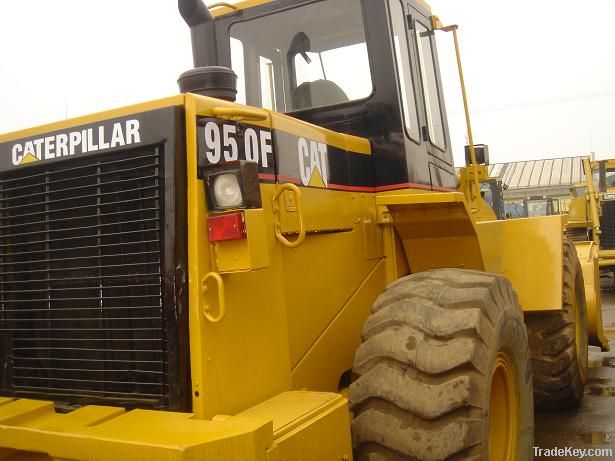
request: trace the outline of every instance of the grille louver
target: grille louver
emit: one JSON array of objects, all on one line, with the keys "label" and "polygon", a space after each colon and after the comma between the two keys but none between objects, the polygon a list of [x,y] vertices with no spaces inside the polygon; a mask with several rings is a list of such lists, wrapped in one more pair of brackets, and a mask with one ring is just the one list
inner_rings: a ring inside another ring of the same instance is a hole
[{"label": "grille louver", "polygon": [[615,201],[604,201],[601,203],[602,213],[600,220],[601,232],[600,241],[601,247],[605,249],[615,249]]},{"label": "grille louver", "polygon": [[163,247],[165,223],[165,166],[162,146],[145,149],[72,159],[68,161],[37,165],[0,174],[0,354],[4,362],[0,388],[18,397],[44,397],[72,404],[91,401],[101,403],[153,407],[168,407],[168,341],[163,304]]}]

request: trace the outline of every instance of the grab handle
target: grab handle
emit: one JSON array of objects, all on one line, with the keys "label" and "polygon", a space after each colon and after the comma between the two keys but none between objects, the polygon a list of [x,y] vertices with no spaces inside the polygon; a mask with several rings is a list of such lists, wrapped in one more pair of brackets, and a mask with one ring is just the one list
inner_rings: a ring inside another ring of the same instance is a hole
[{"label": "grab handle", "polygon": [[[276,216],[275,221],[275,232],[277,240],[283,245],[289,248],[295,248],[302,244],[306,237],[306,233],[303,219],[301,191],[296,185],[290,183],[286,183],[279,186],[279,187],[273,198],[273,211]],[[287,191],[291,192],[294,195],[299,223],[299,230],[297,238],[292,241],[288,240],[282,233],[281,229],[279,201],[280,196]]]},{"label": "grab handle", "polygon": [[217,283],[218,297],[218,316],[211,315],[211,306],[206,303],[203,304],[203,315],[208,321],[215,324],[221,322],[225,316],[226,312],[224,289],[224,283],[222,278],[217,272],[210,272],[203,277],[202,282],[202,292],[204,296],[209,291],[208,282],[211,278]]}]

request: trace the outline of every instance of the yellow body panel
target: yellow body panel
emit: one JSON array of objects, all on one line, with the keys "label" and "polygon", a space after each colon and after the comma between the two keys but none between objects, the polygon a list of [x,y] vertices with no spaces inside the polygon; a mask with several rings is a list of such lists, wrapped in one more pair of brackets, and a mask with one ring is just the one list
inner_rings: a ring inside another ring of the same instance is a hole
[{"label": "yellow body panel", "polygon": [[219,242],[212,244],[212,257],[217,271],[221,273],[228,273],[240,271],[248,271],[262,269],[270,266],[269,254],[268,249],[262,242],[266,240],[266,219],[263,210],[244,210],[244,214],[247,238],[242,240],[236,240]]},{"label": "yellow body panel", "polygon": [[213,324],[202,316],[203,305],[213,302],[201,289],[201,282],[207,273],[215,269],[212,264],[206,226],[207,208],[202,182],[197,179],[196,116],[211,113],[212,105],[230,107],[234,104],[214,99],[187,95],[186,113],[187,143],[188,220],[190,340],[191,368],[194,413],[201,418],[212,417],[217,414],[234,414],[291,388],[288,332],[284,292],[279,289],[282,278],[281,252],[274,233],[272,202],[275,186],[262,187],[263,214],[268,231],[262,238],[261,245],[268,253],[271,267],[261,270],[223,275],[227,311],[223,322]]},{"label": "yellow body panel", "polygon": [[503,275],[509,279],[517,292],[523,311],[541,311],[562,309],[562,260],[563,222],[561,216],[555,216],[496,221],[474,222],[463,193],[439,193],[435,194],[422,194],[388,195],[377,198],[377,204],[386,206],[391,214],[390,218],[402,240],[411,269],[415,272],[442,267],[456,267],[476,269]]},{"label": "yellow body panel", "polygon": [[228,14],[238,11],[265,4],[270,3],[275,0],[241,0],[236,2],[230,3],[231,7],[226,5],[230,4],[222,2],[218,7],[214,8],[210,5],[211,12],[214,17],[222,16]]},{"label": "yellow body panel", "polygon": [[140,410],[125,412],[120,408],[87,406],[67,414],[55,414],[53,402],[29,400],[16,400],[0,405],[0,443],[3,447],[21,451],[46,453],[55,458],[85,461],[113,461],[139,459],[153,461],[169,461],[217,459],[261,461],[266,461],[266,450],[273,442],[271,420],[236,418],[222,422],[197,420],[190,414]]},{"label": "yellow body panel", "polygon": [[339,387],[339,370],[347,369],[354,359],[354,352],[362,342],[360,333],[365,319],[370,313],[373,300],[382,292],[382,288],[385,284],[385,266],[384,261],[380,260],[335,316],[327,325],[318,338],[300,359],[293,369],[292,377],[293,387],[297,389],[304,388],[318,390],[335,389]]},{"label": "yellow body panel", "polygon": [[[352,230],[355,224],[355,218],[358,214],[357,194],[314,188],[302,188],[302,194],[303,218],[307,232],[339,230]],[[297,209],[288,199],[289,195],[285,195],[281,206],[280,215],[281,229],[283,233],[298,233],[299,225]]]},{"label": "yellow body panel", "polygon": [[452,267],[485,270],[475,223],[472,219],[463,194],[458,192],[448,193],[399,194],[379,196],[376,203],[381,206],[386,206],[390,214],[384,216],[384,222],[392,222],[403,243],[410,268],[414,272],[446,267]]},{"label": "yellow body panel", "polygon": [[239,417],[260,419],[264,417],[272,418],[274,443],[267,453],[267,461],[273,461],[352,460],[352,447],[350,441],[350,415],[346,400],[341,395],[309,392],[287,392],[254,407],[238,415]]},{"label": "yellow body panel", "polygon": [[585,197],[576,197],[571,200],[569,204],[568,215],[568,227],[580,227],[585,228],[590,226],[589,216],[589,212],[587,204]]},{"label": "yellow body panel", "polygon": [[503,275],[510,280],[518,296],[523,311],[537,311],[558,310],[562,308],[562,259],[563,225],[561,216],[553,216],[513,219],[478,223],[477,228],[485,261],[485,271]]},{"label": "yellow body panel", "polygon": [[67,414],[56,413],[52,401],[0,399],[0,445],[5,448],[0,454],[2,460],[49,460],[114,461],[142,460],[153,461],[208,461],[215,460],[242,461],[269,461],[327,459],[351,459],[349,412],[346,400],[338,394],[306,392],[286,392],[232,417],[219,416],[210,421],[198,419],[191,414],[141,410],[126,411],[122,408],[95,406],[84,407]]},{"label": "yellow body panel", "polygon": [[368,139],[336,132],[302,121],[286,115],[273,112],[269,112],[272,118],[272,128],[308,138],[315,141],[322,142],[340,149],[366,155],[371,155],[371,145]]}]

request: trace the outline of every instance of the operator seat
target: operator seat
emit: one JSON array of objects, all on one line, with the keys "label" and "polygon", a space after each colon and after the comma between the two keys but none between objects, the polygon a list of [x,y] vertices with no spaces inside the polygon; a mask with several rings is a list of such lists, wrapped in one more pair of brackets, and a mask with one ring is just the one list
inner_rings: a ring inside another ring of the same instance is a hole
[{"label": "operator seat", "polygon": [[293,91],[291,99],[292,105],[292,110],[299,110],[348,102],[349,98],[345,93],[334,81],[320,79],[312,82],[305,82],[300,85]]}]

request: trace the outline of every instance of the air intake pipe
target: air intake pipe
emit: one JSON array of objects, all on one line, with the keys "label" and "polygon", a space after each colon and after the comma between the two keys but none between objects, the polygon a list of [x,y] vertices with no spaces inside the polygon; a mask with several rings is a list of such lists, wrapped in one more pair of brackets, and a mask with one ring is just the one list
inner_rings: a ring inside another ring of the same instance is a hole
[{"label": "air intake pipe", "polygon": [[190,29],[194,62],[195,68],[182,73],[178,80],[180,92],[184,93],[189,92],[230,101],[235,101],[237,92],[237,77],[233,70],[219,65],[216,37],[215,19],[202,0],[178,0],[178,6],[180,14]]}]

